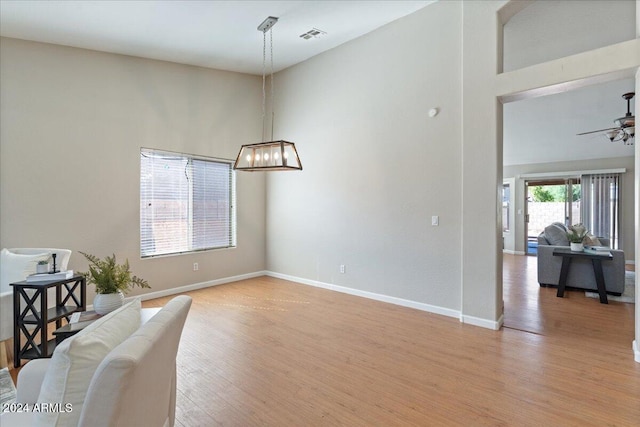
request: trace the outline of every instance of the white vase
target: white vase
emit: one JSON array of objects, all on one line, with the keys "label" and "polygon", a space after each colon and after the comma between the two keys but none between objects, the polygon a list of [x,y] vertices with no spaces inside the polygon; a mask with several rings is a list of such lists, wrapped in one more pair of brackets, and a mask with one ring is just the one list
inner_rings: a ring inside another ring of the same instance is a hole
[{"label": "white vase", "polygon": [[123,305],[124,300],[124,296],[122,292],[116,292],[118,293],[104,294],[96,294],[94,298],[93,305],[94,310],[99,314],[103,315],[115,310]]},{"label": "white vase", "polygon": [[570,243],[571,251],[576,252],[580,252],[584,251],[584,248],[583,243],[572,243],[574,242]]},{"label": "white vase", "polygon": [[36,267],[36,273],[39,274],[48,273],[49,271],[49,264],[37,264]]}]

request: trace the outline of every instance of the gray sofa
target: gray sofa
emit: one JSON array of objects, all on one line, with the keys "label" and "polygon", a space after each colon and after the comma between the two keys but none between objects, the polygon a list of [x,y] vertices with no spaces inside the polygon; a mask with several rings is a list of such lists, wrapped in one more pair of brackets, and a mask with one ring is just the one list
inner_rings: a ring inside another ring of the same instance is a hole
[{"label": "gray sofa", "polygon": [[[538,237],[537,255],[538,259],[538,281],[541,286],[545,287],[549,286],[554,287],[558,286],[562,261],[562,256],[553,256],[553,249],[560,247],[569,247],[569,242],[562,241],[558,228],[564,228],[563,224],[555,223],[545,229]],[[603,261],[602,265],[607,293],[620,296],[624,291],[625,283],[625,261],[624,252],[620,250],[610,250],[614,258],[610,261]],[[591,259],[573,258],[567,278],[567,288],[590,290],[597,292],[597,287]],[[609,246],[609,240],[605,238],[598,238],[602,246]]]}]

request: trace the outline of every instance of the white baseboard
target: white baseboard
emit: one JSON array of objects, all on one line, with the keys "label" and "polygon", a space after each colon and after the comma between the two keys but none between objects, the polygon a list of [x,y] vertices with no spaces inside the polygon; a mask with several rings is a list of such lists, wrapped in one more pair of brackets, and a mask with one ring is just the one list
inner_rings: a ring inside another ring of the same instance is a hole
[{"label": "white baseboard", "polygon": [[307,279],[292,276],[274,272],[268,271],[265,273],[269,276],[307,285],[313,286],[371,299],[402,306],[417,309],[423,311],[446,316],[458,318],[461,322],[494,330],[499,330],[503,324],[503,315],[496,321],[489,320],[475,317],[462,315],[460,311],[399,298],[350,288]]},{"label": "white baseboard", "polygon": [[634,340],[633,343],[632,347],[634,352],[634,361],[640,363],[640,345],[637,340]]},{"label": "white baseboard", "polygon": [[[499,330],[503,324],[503,315],[496,321],[489,320],[475,317],[462,315],[460,311],[404,299],[346,287],[302,278],[274,272],[270,271],[258,271],[256,272],[223,278],[147,293],[139,295],[142,301],[179,294],[219,285],[262,276],[269,276],[302,284],[313,286],[393,304],[449,317],[458,318],[461,322],[494,330]],[[125,297],[125,301],[129,301],[138,296]],[[91,304],[86,310],[94,309]]]},{"label": "white baseboard", "polygon": [[499,330],[503,326],[504,320],[504,315],[501,315],[497,321],[493,321],[481,318],[478,318],[473,316],[461,315],[459,320],[464,323],[485,328],[495,330]]},{"label": "white baseboard", "polygon": [[[164,290],[146,293],[139,296],[142,301],[174,295],[219,285],[267,275],[267,272],[263,271],[234,276],[188,285],[168,289]],[[138,296],[126,297],[125,300],[130,300]]]},{"label": "white baseboard", "polygon": [[503,249],[503,253],[514,255],[525,255],[527,254],[523,251],[518,251]]}]

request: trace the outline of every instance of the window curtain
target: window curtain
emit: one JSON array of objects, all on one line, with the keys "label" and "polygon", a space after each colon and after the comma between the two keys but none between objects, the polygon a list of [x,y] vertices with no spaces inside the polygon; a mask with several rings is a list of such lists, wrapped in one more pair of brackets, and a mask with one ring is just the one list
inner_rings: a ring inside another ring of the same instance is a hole
[{"label": "window curtain", "polygon": [[619,249],[619,218],[620,214],[619,203],[619,186],[620,174],[591,174],[582,176],[582,222],[591,233],[598,237],[605,237],[609,239],[611,248],[615,249]]}]

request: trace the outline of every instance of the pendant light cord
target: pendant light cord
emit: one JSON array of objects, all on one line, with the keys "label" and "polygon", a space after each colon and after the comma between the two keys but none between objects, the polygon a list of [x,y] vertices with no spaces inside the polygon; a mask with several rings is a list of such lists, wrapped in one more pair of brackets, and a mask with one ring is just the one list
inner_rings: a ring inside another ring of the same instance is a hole
[{"label": "pendant light cord", "polygon": [[266,77],[265,79],[266,73],[266,32],[263,32],[263,53],[262,76],[262,119],[262,142],[266,142],[265,137],[265,127],[266,105],[266,96],[265,83]]},{"label": "pendant light cord", "polygon": [[270,34],[270,70],[271,76],[270,80],[271,104],[271,111],[272,115],[271,126],[271,141],[273,141],[275,113],[274,106],[274,84],[273,61],[273,39],[272,28],[269,32]]}]

